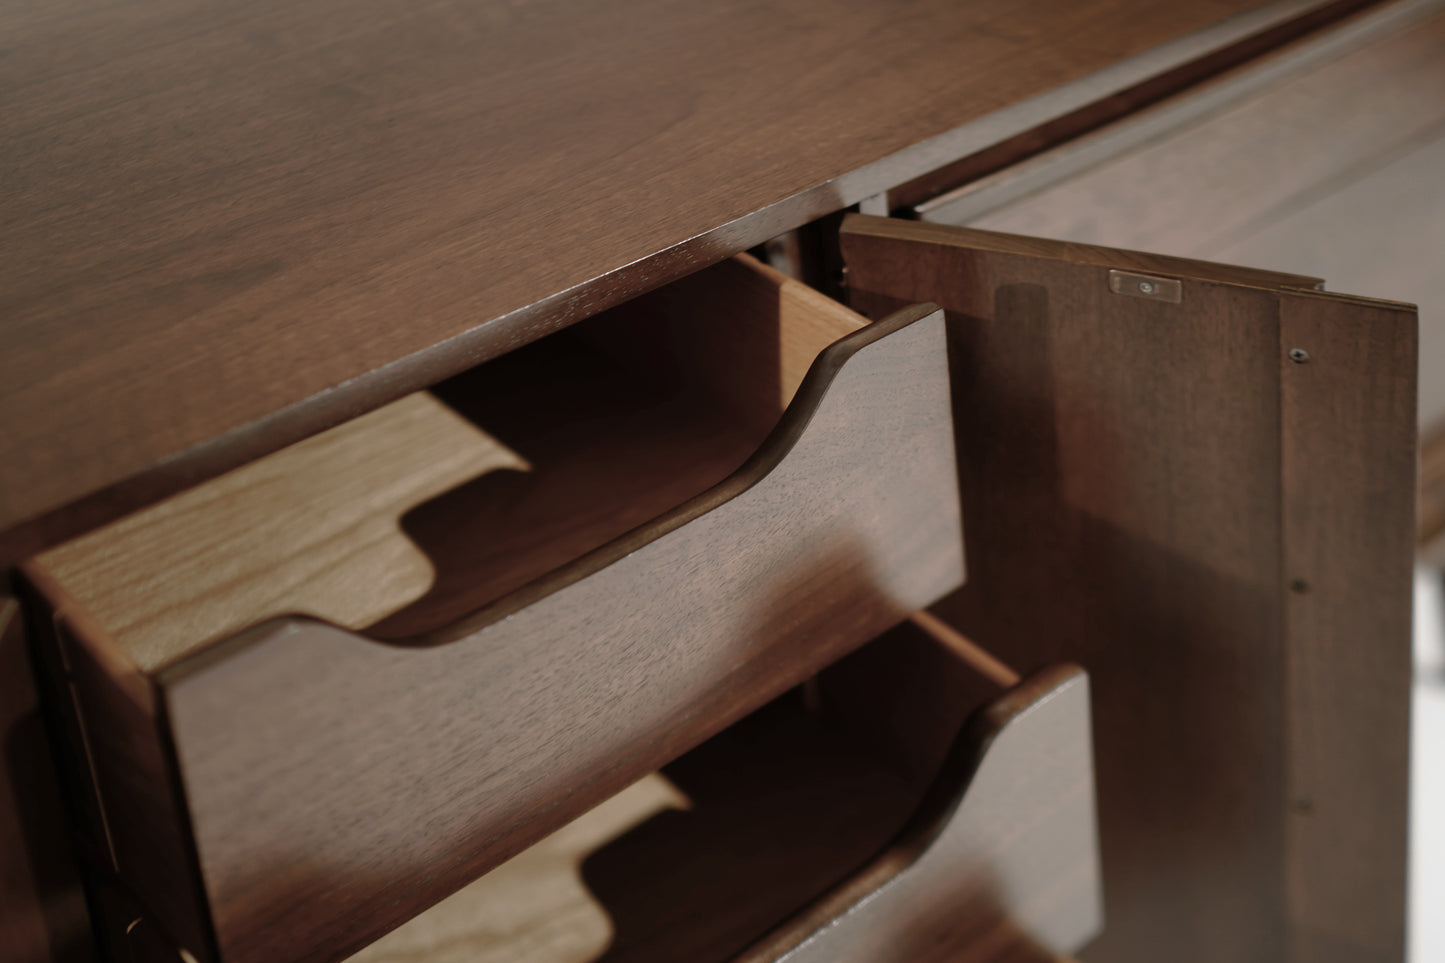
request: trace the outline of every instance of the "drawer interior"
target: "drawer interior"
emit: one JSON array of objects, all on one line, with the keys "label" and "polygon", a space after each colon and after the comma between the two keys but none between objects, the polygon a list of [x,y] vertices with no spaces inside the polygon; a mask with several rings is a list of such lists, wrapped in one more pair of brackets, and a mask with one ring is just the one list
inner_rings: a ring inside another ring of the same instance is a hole
[{"label": "drawer interior", "polygon": [[47,685],[63,705],[97,856],[197,958],[242,963],[341,955],[368,943],[956,588],[965,577],[944,315],[928,304],[908,307],[874,324],[749,259],[735,259],[287,450],[25,564],[26,588],[53,617],[42,637]]},{"label": "drawer interior", "polygon": [[846,308],[744,256],[732,259],[472,370],[427,392],[413,395],[49,551],[35,561],[147,671],[273,615],[299,612],[398,642],[437,629],[582,555],[710,488],[739,467],[771,431],[819,350],[867,322]]},{"label": "drawer interior", "polygon": [[664,963],[727,963],[828,890],[851,877],[895,839],[918,807],[966,716],[1005,690],[942,638],[909,621],[591,811],[475,883],[353,956],[349,963],[392,963],[465,959],[482,963]]}]

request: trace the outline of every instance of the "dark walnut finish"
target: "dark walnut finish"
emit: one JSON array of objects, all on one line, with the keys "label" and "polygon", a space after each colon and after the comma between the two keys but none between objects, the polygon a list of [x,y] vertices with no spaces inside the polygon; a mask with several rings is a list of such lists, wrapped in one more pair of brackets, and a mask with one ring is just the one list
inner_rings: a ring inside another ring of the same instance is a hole
[{"label": "dark walnut finish", "polygon": [[[475,373],[487,390],[509,384],[516,393],[477,408],[507,414],[507,442],[536,465],[500,491],[470,484],[473,509],[501,497],[505,512],[453,509],[478,549],[466,583],[483,587],[460,617],[444,596],[446,622],[388,641],[317,620],[261,610],[261,622],[215,645],[196,644],[159,665],[138,663],[39,560],[26,566],[31,581],[55,610],[60,647],[84,722],[112,854],[150,844],[154,858],[113,866],[193,953],[230,962],[335,959],[373,939],[963,582],[962,547],[942,314],[925,305],[872,324],[762,269],[737,262],[540,345],[555,373],[556,352],[582,339],[571,416],[559,418],[534,396],[552,386],[506,374],[522,355]],[[744,464],[692,458],[718,477],[681,476],[702,491],[678,491],[676,445],[689,434],[714,439]],[[709,427],[728,413],[747,426],[769,411],[776,425],[749,458]],[[224,477],[190,521],[201,538],[213,523],[247,525],[250,514],[231,515]],[[95,559],[130,544],[166,572],[175,566],[141,528],[89,547]],[[575,443],[580,426],[631,470],[598,478],[596,455],[572,443],[551,448],[555,430]],[[842,337],[824,348],[793,393],[797,352],[829,328]],[[624,533],[612,529],[631,512],[628,496],[658,516]],[[457,547],[420,540],[441,574],[453,565]],[[544,563],[551,566],[519,585],[495,581]],[[488,520],[506,555],[487,555],[488,530],[474,520]],[[209,917],[219,954],[192,931]],[[665,334],[676,370],[654,363]],[[518,526],[533,526],[536,552],[524,551]],[[572,527],[541,524],[548,513],[571,521]],[[716,277],[753,282],[718,288]],[[222,552],[216,562],[246,571]],[[710,404],[710,418],[685,417]],[[558,564],[559,543],[575,556]]]},{"label": "dark walnut finish", "polygon": [[1156,107],[970,185],[918,209],[923,218],[990,230],[1327,276],[1333,289],[1381,294],[1421,305],[1419,425],[1429,433],[1445,422],[1445,323],[1438,311],[1445,302],[1445,274],[1438,269],[1439,252],[1445,249],[1445,96],[1445,4],[1438,0],[1404,0],[1374,7],[1335,29],[1322,31]]},{"label": "dark walnut finish", "polygon": [[0,588],[0,959],[22,963],[95,963],[84,893],[70,854],[69,833],[54,761],[50,755],[19,601]]},{"label": "dark walnut finish", "polygon": [[762,445],[822,348],[866,324],[865,318],[743,255],[700,272],[438,387],[400,400],[38,556],[37,563],[56,578],[142,669],[151,669],[280,612],[301,613],[393,639],[441,627],[660,515],[722,481]]},{"label": "dark walnut finish", "polygon": [[1087,678],[1076,668],[1053,668],[1034,675],[972,717],[943,763],[943,770],[901,836],[863,870],[739,959],[744,963],[984,963],[1009,960],[1050,959],[1079,949],[1097,934],[1103,923],[1096,830]]},{"label": "dark walnut finish", "polygon": [[[349,963],[417,963],[436,947],[481,963],[731,963],[801,959],[824,951],[830,960],[867,950],[869,961],[1053,961],[1060,947],[1076,948],[1099,926],[1099,887],[1085,680],[1077,672],[1057,667],[1001,687],[995,679],[998,661],[954,632],[905,623],[824,671],[817,680],[776,700],[356,955]],[[873,943],[856,938],[865,914]]]},{"label": "dark walnut finish", "polygon": [[[1122,963],[1170,957],[1180,961],[1400,959],[1403,954],[1415,411],[1415,312],[1411,306],[1317,293],[1308,279],[930,224],[854,216],[845,222],[842,240],[855,308],[877,314],[927,295],[947,311],[970,582],[937,610],[978,642],[1020,669],[1070,658],[1088,669],[1092,682],[1108,928],[1085,957]],[[1180,281],[1180,304],[1112,292],[1111,268]]]},{"label": "dark walnut finish", "polygon": [[[1445,106],[1436,94],[1445,84],[1445,31],[1440,0],[1399,0],[1370,8],[1329,29],[1316,31],[1141,110],[1135,111],[988,176],[958,183],[959,187],[919,203],[913,211],[922,219],[999,231],[1249,264],[1269,264],[1271,254],[1258,250],[1241,262],[1232,247],[1343,187],[1445,123]],[[1402,212],[1391,206],[1380,222],[1398,226]],[[1334,246],[1351,249],[1348,239],[1329,237]]]},{"label": "dark walnut finish", "polygon": [[923,0],[902,12],[894,3],[776,5],[755,0],[695,5],[633,0],[622,7],[551,0],[526,4],[328,0],[301,4],[267,0],[221,10],[197,0],[18,2],[1,8],[0,180],[6,185],[0,244],[0,525],[7,558],[18,558],[456,373],[628,298],[1095,101],[1332,4],[1235,0],[1061,2]]},{"label": "dark walnut finish", "polygon": [[[191,846],[162,677],[193,693],[229,667],[197,651],[281,611],[316,615],[271,624],[273,645],[316,638],[361,661],[437,655],[493,630],[475,611],[500,615],[602,545],[712,488],[764,441],[785,363],[735,391],[727,372],[749,369],[727,337],[693,342],[724,376],[644,430],[656,445],[555,419],[536,440],[547,470],[468,436],[471,420],[533,433],[542,420],[508,406],[505,393],[529,383],[560,406],[599,401],[588,382],[558,375],[589,334],[515,354],[516,347],[859,200],[911,202],[1089,129],[1361,5],[1354,3],[1002,3],[773,7],[753,2],[693,9],[643,0],[602,12],[555,0],[527,5],[269,2],[223,11],[188,0],[26,2],[0,9],[0,173],[9,189],[0,207],[0,559],[11,562],[243,464],[214,494],[246,509],[217,526],[199,489],[55,551],[30,567],[61,619],[50,672],[96,713],[69,713],[89,854],[147,894],[148,908],[120,898],[95,923],[138,946],[209,945],[201,864]],[[983,258],[917,299],[950,298],[952,362],[977,380],[956,402],[960,440],[989,452],[964,489],[991,575],[941,610],[1027,667],[1070,657],[1096,672],[1112,921],[1097,959],[1350,959],[1398,956],[1403,854],[1403,586],[1399,570],[1410,332],[1398,306],[1302,294],[1312,279],[974,237]],[[359,926],[315,951],[329,957],[376,934],[767,696],[760,685],[669,721],[665,736],[573,792],[550,792],[530,825],[431,873],[366,849],[373,863],[319,869],[370,895],[336,897]],[[43,790],[12,774],[0,811],[6,934],[80,953],[73,879],[25,871],[16,844],[41,860]],[[1178,341],[1150,321],[1171,305],[1135,303],[1080,331],[1048,315],[1048,299],[1095,305],[1102,292],[1077,277],[1105,265],[1181,276],[1189,306],[1203,297],[1214,313]],[[303,474],[384,481],[347,519],[294,495],[260,457],[310,435]],[[392,715],[358,699],[288,739],[299,751],[363,719],[355,761],[417,733],[430,696]],[[1432,39],[1417,34],[1383,70],[1355,59],[1332,75],[1345,104],[1392,76],[1433,77]],[[1366,149],[1434,123],[1435,102],[1395,98],[1352,143]],[[930,268],[869,249],[853,281],[899,272],[858,297],[877,310]],[[1125,175],[1150,229],[1200,233],[1161,196],[1199,198]],[[187,694],[205,766],[225,768],[235,732]],[[560,675],[602,692],[575,637],[538,647]],[[511,351],[495,383],[462,377],[439,388],[450,422],[438,429],[436,396],[406,394]],[[1014,256],[1052,263],[1037,277],[1011,276],[992,308],[976,299]],[[250,894],[226,904],[225,938],[244,943],[260,930]],[[313,518],[325,520],[303,552],[259,551]],[[16,713],[6,754],[12,765],[42,744]],[[597,414],[615,424],[645,409],[607,391]],[[404,785],[386,818],[409,833],[419,818]],[[375,424],[409,457],[383,467],[372,454]],[[928,737],[905,752],[914,780],[943,745]],[[811,655],[766,669],[769,687],[812,670]],[[561,714],[543,721],[544,753],[573,737]],[[1343,126],[1318,111],[1283,109],[1288,130],[1307,114],[1333,138]],[[808,589],[785,579],[765,602],[780,611]],[[241,655],[265,651],[266,629],[227,645]],[[1299,181],[1298,152],[1261,186]],[[611,446],[649,467],[636,479],[607,454]],[[1309,378],[1282,351],[1310,340]],[[277,785],[315,784],[318,768],[288,771]],[[995,959],[1048,958],[1020,941]],[[367,637],[438,644],[427,650],[382,647]],[[864,589],[853,629],[880,613]],[[567,495],[569,471],[603,499]],[[278,583],[326,589],[295,601]],[[264,874],[246,852],[228,871]],[[1249,218],[1243,198],[1214,210]],[[24,664],[11,631],[6,665]],[[997,318],[1026,322],[1000,339]]]}]

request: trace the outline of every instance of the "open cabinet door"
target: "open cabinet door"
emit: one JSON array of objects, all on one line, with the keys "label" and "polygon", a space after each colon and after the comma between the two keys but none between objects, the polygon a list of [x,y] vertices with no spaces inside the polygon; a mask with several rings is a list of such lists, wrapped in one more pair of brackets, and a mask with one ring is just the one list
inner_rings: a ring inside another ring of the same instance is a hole
[{"label": "open cabinet door", "polygon": [[931,300],[946,309],[969,583],[935,610],[979,643],[1021,669],[1069,659],[1092,676],[1106,924],[1083,959],[1127,963],[1157,961],[1400,960],[1404,957],[1411,573],[1414,516],[1416,316],[1410,305],[1323,293],[1310,278],[923,223],[854,215],[844,222],[841,241],[853,307],[876,319],[904,304]]}]

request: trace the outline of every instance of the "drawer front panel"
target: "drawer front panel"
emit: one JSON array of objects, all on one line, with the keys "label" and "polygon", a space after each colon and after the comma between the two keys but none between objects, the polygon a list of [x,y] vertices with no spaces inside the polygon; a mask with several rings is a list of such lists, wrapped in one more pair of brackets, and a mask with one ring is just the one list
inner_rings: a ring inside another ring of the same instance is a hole
[{"label": "drawer front panel", "polygon": [[917,311],[858,333],[852,358],[822,358],[790,410],[797,436],[770,471],[771,444],[734,479],[679,511],[697,515],[642,545],[612,545],[616,560],[455,642],[422,649],[385,646],[320,622],[288,618],[261,627],[162,677],[179,765],[222,956],[228,960],[322,959],[364,943],[678,753],[959,584],[964,575],[942,317]]}]

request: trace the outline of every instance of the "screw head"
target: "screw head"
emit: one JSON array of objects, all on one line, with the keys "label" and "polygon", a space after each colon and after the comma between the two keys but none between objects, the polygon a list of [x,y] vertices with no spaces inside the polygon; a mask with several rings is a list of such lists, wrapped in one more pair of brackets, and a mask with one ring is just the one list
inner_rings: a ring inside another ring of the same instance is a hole
[{"label": "screw head", "polygon": [[1310,355],[1306,349],[1296,347],[1289,349],[1288,354],[1289,359],[1293,362],[1299,364],[1307,363],[1310,359]]},{"label": "screw head", "polygon": [[1139,291],[1144,294],[1151,294],[1155,292],[1155,286],[1152,282],[1140,280],[1137,286]]}]

